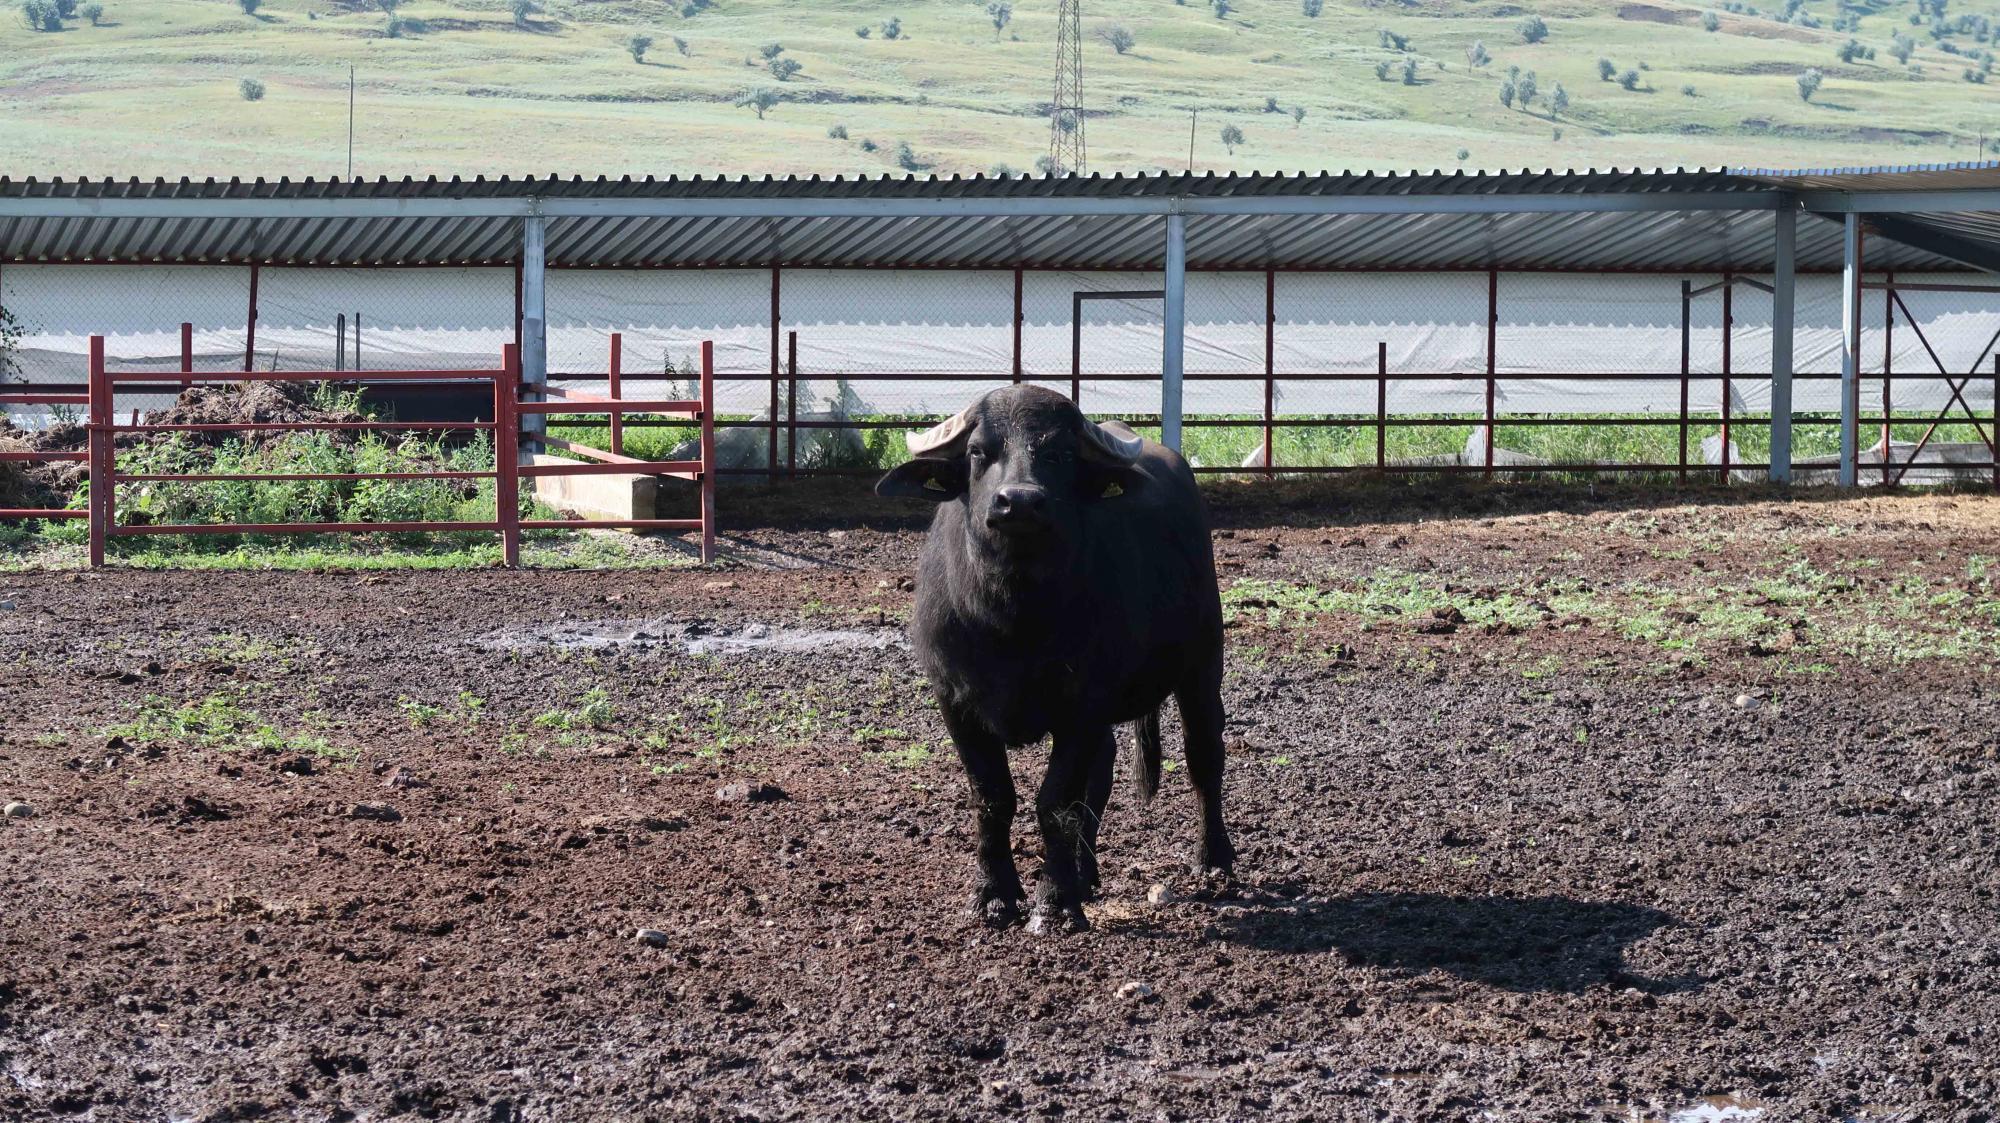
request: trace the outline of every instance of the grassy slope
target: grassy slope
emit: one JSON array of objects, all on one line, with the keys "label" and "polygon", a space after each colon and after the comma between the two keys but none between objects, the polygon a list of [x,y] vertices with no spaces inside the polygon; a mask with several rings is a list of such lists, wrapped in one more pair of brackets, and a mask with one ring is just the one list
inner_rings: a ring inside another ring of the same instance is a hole
[{"label": "grassy slope", "polygon": [[[1024,170],[1046,149],[1054,2],[1024,0],[1001,37],[970,0],[908,0],[892,3],[727,0],[687,21],[660,0],[553,0],[533,31],[515,29],[500,0],[406,0],[405,13],[434,25],[428,34],[389,40],[383,15],[357,0],[269,0],[254,18],[230,0],[105,0],[108,26],[35,34],[10,13],[0,20],[0,169],[9,175],[327,175],[344,171],[348,62],[360,71],[359,174],[879,173],[897,171],[890,153],[906,140],[937,173],[979,173],[1003,162]],[[1906,19],[1914,0],[1877,0],[1858,37],[1879,50],[1878,62],[1843,65],[1833,55],[1845,35],[1726,14],[1717,34],[1699,28],[1700,5],[1561,0],[1542,6],[1553,35],[1538,47],[1520,43],[1516,4],[1402,0],[1402,7],[1331,0],[1320,19],[1306,19],[1297,0],[1243,0],[1227,20],[1194,1],[1093,0],[1084,7],[1089,30],[1122,22],[1139,40],[1127,57],[1094,40],[1085,47],[1093,171],[1186,166],[1190,109],[1200,108],[1196,158],[1202,170],[1451,167],[1464,147],[1467,167],[1874,163],[1971,159],[1981,130],[2000,131],[2000,86],[1975,86]],[[1557,142],[1544,103],[1532,115],[1501,108],[1496,91],[1509,64],[1537,71],[1543,92],[1562,81],[1573,101]],[[1419,86],[1377,81],[1378,27],[1409,35],[1425,64]],[[805,66],[801,76],[780,87],[745,62],[774,39]],[[1627,92],[1596,78],[1597,57],[1650,66],[1647,91]],[[761,121],[730,102],[747,86],[768,85],[794,98]],[[1919,39],[1917,79],[1888,58],[1887,40],[1898,29]],[[1793,76],[1810,65],[1826,71],[1826,86],[1812,105],[1797,98]],[[904,40],[858,39],[855,26],[901,17]],[[660,40],[646,64],[635,64],[620,45],[635,30]],[[1261,109],[1267,96],[1308,110],[1303,126]],[[1476,38],[1494,53],[1493,66],[1473,72],[1462,52]],[[235,88],[244,75],[267,82],[268,98],[246,104]],[[1216,138],[1232,122],[1249,138],[1231,158]],[[1837,7],[1825,0],[1808,7],[1830,24]],[[676,54],[670,35],[690,41],[691,57]],[[844,143],[826,135],[835,124],[853,133]]]}]

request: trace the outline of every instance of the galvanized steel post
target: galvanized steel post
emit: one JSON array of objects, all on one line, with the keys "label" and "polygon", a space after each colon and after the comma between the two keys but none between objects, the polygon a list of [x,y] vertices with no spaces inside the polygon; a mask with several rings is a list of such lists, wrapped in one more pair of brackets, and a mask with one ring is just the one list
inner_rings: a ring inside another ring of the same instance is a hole
[{"label": "galvanized steel post", "polygon": [[[546,284],[546,219],[537,213],[523,219],[521,279],[521,375],[523,383],[536,387],[545,386],[548,380],[546,324],[547,320]],[[546,432],[546,420],[542,414],[531,413],[522,415],[521,431],[525,434],[528,452],[542,452],[541,436]],[[539,390],[529,390],[526,400],[533,402],[546,401],[546,395]],[[508,434],[496,432],[496,440],[508,438]]]},{"label": "galvanized steel post", "polygon": [[1771,352],[1770,366],[1772,379],[1770,397],[1769,478],[1772,483],[1788,484],[1791,480],[1797,211],[1789,207],[1782,207],[1776,211]]},{"label": "galvanized steel post", "polygon": [[1161,444],[1179,451],[1182,433],[1186,250],[1185,245],[1185,216],[1175,211],[1167,216],[1165,263],[1162,361]]},{"label": "galvanized steel post", "polygon": [[1862,327],[1861,287],[1862,239],[1859,214],[1850,212],[1844,217],[1842,295],[1842,364],[1841,368],[1838,485],[1852,488],[1857,483],[1858,381]]}]

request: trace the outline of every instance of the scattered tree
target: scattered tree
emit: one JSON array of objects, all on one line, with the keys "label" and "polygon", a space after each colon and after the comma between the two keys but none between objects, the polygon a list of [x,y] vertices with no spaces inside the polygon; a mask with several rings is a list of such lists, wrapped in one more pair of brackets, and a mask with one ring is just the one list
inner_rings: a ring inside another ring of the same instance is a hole
[{"label": "scattered tree", "polygon": [[855,34],[862,39],[868,39],[872,33],[872,28],[866,25],[860,25],[855,30]]},{"label": "scattered tree", "polygon": [[1232,155],[1236,146],[1245,143],[1245,138],[1241,129],[1233,124],[1223,126],[1220,132],[1220,139],[1224,144],[1228,154]]},{"label": "scattered tree", "polygon": [[691,56],[691,49],[688,41],[683,38],[675,35],[672,40],[678,54],[685,58]]},{"label": "scattered tree", "polygon": [[1525,43],[1532,44],[1544,41],[1550,32],[1544,19],[1536,14],[1531,14],[1522,21],[1518,27],[1519,34]]},{"label": "scattered tree", "polygon": [[1470,154],[1468,149],[1464,147],[1459,147],[1456,152],[1456,158],[1460,163],[1464,162],[1468,159]]},{"label": "scattered tree", "polygon": [[903,36],[899,17],[892,17],[881,25],[880,29],[883,39],[898,40]]},{"label": "scattered tree", "polygon": [[1465,54],[1468,65],[1475,68],[1483,67],[1489,65],[1492,61],[1490,53],[1481,41],[1476,40],[1466,48]]},{"label": "scattered tree", "polygon": [[634,34],[628,38],[625,45],[635,63],[643,63],[645,55],[655,41],[652,37],[644,34]]},{"label": "scattered tree", "polygon": [[872,138],[863,138],[858,145],[862,151],[870,153],[876,152],[879,146]]},{"label": "scattered tree", "polygon": [[772,58],[768,64],[770,72],[777,81],[787,82],[804,67],[796,59],[788,58]]},{"label": "scattered tree", "polygon": [[1375,71],[1379,81],[1389,81],[1393,67],[1393,63],[1389,60],[1381,60],[1376,64]]},{"label": "scattered tree", "polygon": [[1551,116],[1558,117],[1568,111],[1570,100],[1566,90],[1561,83],[1557,82],[1551,91],[1550,98]]},{"label": "scattered tree", "polygon": [[1275,96],[1267,96],[1265,100],[1263,111],[1267,113],[1277,113],[1281,111],[1278,100]]},{"label": "scattered tree", "polygon": [[1214,14],[1217,19],[1225,18],[1233,9],[1230,0],[1211,0],[1211,5]]},{"label": "scattered tree", "polygon": [[781,100],[776,92],[768,89],[747,90],[739,96],[735,103],[736,108],[753,108],[759,120],[763,120],[767,111],[779,104]]},{"label": "scattered tree", "polygon": [[1680,90],[1683,96],[1689,98],[1694,98],[1698,96],[1698,91],[1694,84],[1688,83],[1681,86]]},{"label": "scattered tree", "polygon": [[1619,85],[1628,91],[1638,91],[1641,79],[1639,71],[1629,68],[1619,75],[1618,81]]},{"label": "scattered tree", "polygon": [[22,17],[29,29],[45,32],[58,32],[63,30],[62,19],[59,11],[51,0],[25,0],[21,9]]},{"label": "scattered tree", "polygon": [[1517,81],[1518,96],[1521,107],[1525,112],[1537,98],[1538,86],[1536,75],[1533,71],[1528,71]]},{"label": "scattered tree", "polygon": [[1410,49],[1408,38],[1389,29],[1384,28],[1379,31],[1378,38],[1380,46],[1384,49],[1404,52]]},{"label": "scattered tree", "polygon": [[1323,0],[1302,0],[1302,6],[1303,14],[1309,18],[1316,18],[1321,15],[1323,8]]},{"label": "scattered tree", "polygon": [[1511,109],[1515,102],[1517,95],[1517,87],[1514,79],[1508,79],[1503,81],[1498,93],[1499,98],[1504,107]]},{"label": "scattered tree", "polygon": [[93,2],[84,4],[79,8],[79,14],[93,26],[100,26],[105,12],[104,6],[100,3]]},{"label": "scattered tree", "polygon": [[1598,58],[1597,63],[1597,70],[1601,81],[1612,81],[1618,70],[1614,63],[1607,58]]},{"label": "scattered tree", "polygon": [[1295,124],[1295,128],[1300,127],[1307,113],[1306,109],[1301,106],[1294,106],[1290,112]]},{"label": "scattered tree", "polygon": [[894,156],[897,165],[907,171],[914,172],[926,169],[929,165],[921,162],[913,148],[906,140],[898,143]]},{"label": "scattered tree", "polygon": [[1047,177],[1053,176],[1058,172],[1058,167],[1053,159],[1046,154],[1038,157],[1035,163],[1035,169],[1037,174]]},{"label": "scattered tree", "polygon": [[1892,35],[1890,49],[1891,56],[1900,64],[1907,65],[1915,47],[1915,41],[1907,35],[1897,32]]},{"label": "scattered tree", "polygon": [[1123,25],[1113,25],[1101,32],[1101,38],[1120,55],[1127,54],[1136,44],[1136,36]]},{"label": "scattered tree", "polygon": [[511,11],[515,26],[522,28],[528,27],[528,17],[532,14],[541,10],[536,0],[512,0]]},{"label": "scattered tree", "polygon": [[261,0],[238,0],[239,5],[244,14],[253,16],[261,5]]},{"label": "scattered tree", "polygon": [[243,100],[255,102],[263,99],[266,91],[265,84],[256,79],[247,77],[240,80],[238,85],[239,93]]},{"label": "scattered tree", "polygon": [[768,63],[783,53],[785,49],[782,44],[774,42],[759,48],[759,56]]},{"label": "scattered tree", "polygon": [[845,140],[849,138],[849,133],[846,127],[842,124],[837,124],[830,127],[827,134],[829,138],[841,140]]},{"label": "scattered tree", "polygon": [[1405,55],[1402,64],[1402,84],[1414,86],[1418,83],[1419,65],[1415,55]]},{"label": "scattered tree", "polygon": [[996,41],[1007,24],[1011,21],[1013,7],[1011,3],[999,2],[993,2],[986,5],[986,14],[993,25]]},{"label": "scattered tree", "polygon": [[1812,68],[1797,76],[1796,83],[1799,95],[1802,100],[1809,103],[1823,83],[1823,74],[1818,68]]},{"label": "scattered tree", "polygon": [[1985,84],[1988,76],[1987,72],[1972,68],[1966,68],[1962,74],[1965,81],[1976,84]]},{"label": "scattered tree", "polygon": [[1702,13],[1701,20],[1701,25],[1704,30],[1712,33],[1718,31],[1721,23],[1718,15],[1712,11]]}]

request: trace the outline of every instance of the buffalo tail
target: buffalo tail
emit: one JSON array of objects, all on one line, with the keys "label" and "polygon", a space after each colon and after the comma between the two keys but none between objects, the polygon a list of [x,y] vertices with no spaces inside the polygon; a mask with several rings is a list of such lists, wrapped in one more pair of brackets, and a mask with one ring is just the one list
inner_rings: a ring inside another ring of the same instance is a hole
[{"label": "buffalo tail", "polygon": [[1135,789],[1141,803],[1149,803],[1157,795],[1162,765],[1162,744],[1159,709],[1155,710],[1132,724],[1139,750],[1135,779]]}]

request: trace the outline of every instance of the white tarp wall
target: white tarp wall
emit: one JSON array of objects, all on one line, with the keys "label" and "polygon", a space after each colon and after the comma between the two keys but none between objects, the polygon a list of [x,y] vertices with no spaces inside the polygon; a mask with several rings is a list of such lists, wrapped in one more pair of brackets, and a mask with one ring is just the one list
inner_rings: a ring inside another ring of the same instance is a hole
[{"label": "white tarp wall", "polygon": [[[779,277],[780,370],[786,332],[797,331],[802,413],[824,409],[846,380],[847,408],[863,413],[944,414],[1013,375],[1012,271],[784,271]],[[1276,409],[1286,415],[1373,413],[1374,382],[1310,382],[1284,375],[1376,372],[1378,342],[1387,342],[1391,414],[1478,414],[1484,408],[1486,273],[1279,273],[1274,284]],[[1497,408],[1503,413],[1676,413],[1679,381],[1618,379],[1618,374],[1679,374],[1681,279],[1699,288],[1721,279],[1712,275],[1501,274],[1496,337]],[[268,267],[260,270],[254,364],[260,369],[330,369],[338,316],[360,321],[361,369],[491,367],[515,335],[512,269],[315,269]],[[772,337],[772,271],[750,270],[551,271],[548,278],[549,369],[560,382],[602,379],[611,332],[622,332],[627,377],[690,369],[703,339],[714,340],[724,410],[751,414],[768,408]],[[6,266],[0,269],[0,300],[24,329],[17,374],[40,381],[81,380],[89,334],[104,333],[114,368],[171,370],[179,364],[179,323],[193,322],[197,370],[240,369],[247,339],[248,267]],[[1202,382],[1201,375],[1264,372],[1265,273],[1190,273],[1187,296],[1187,409],[1192,413],[1261,413],[1261,381]],[[1156,376],[1160,360],[1160,302],[1154,298],[1086,301],[1082,329],[1083,406],[1090,411],[1144,413],[1158,408],[1158,386],[1148,381],[1092,381],[1089,373]],[[1023,276],[1022,366],[1029,380],[1068,387],[1074,293],[1159,289],[1159,273],[1033,272]],[[1982,414],[1993,409],[1990,340],[2000,325],[2000,298],[1985,294],[1908,292],[1903,299],[1954,376],[1978,369],[1964,396]],[[1795,368],[1802,374],[1839,372],[1840,320],[1837,276],[1799,277]],[[1768,370],[1771,298],[1761,289],[1735,287],[1734,369],[1754,373]],[[1692,303],[1691,370],[1711,376],[1721,370],[1721,292],[1709,292]],[[1863,378],[1883,369],[1885,296],[1873,289],[1864,294]],[[1888,339],[1896,372],[1920,375],[1934,370],[1923,343],[1900,317]],[[1950,395],[1942,379],[1896,383],[1896,412],[1942,409]],[[1733,409],[1755,413],[1769,408],[1768,377],[1740,377],[1731,384]],[[1837,410],[1837,382],[1801,380],[1794,393],[1800,411]],[[1697,379],[1689,397],[1697,412],[1719,408],[1721,381]],[[1864,412],[1880,404],[1881,382],[1864,382]],[[1545,377],[1552,372],[1614,375],[1589,381]],[[1964,277],[1901,275],[1901,282],[1964,281]],[[869,381],[883,373],[931,375],[923,380]]]}]

